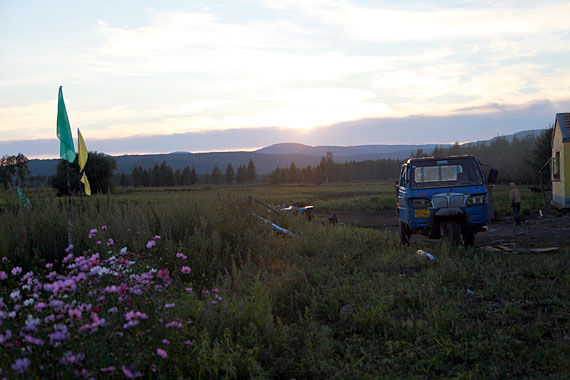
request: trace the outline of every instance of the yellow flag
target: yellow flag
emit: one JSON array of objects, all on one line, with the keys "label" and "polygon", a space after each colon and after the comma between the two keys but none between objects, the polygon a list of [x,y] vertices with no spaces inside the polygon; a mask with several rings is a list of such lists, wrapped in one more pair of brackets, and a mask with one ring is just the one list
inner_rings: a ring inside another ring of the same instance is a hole
[{"label": "yellow flag", "polygon": [[84,172],[80,181],[84,184],[85,189],[85,193],[89,196],[91,196],[91,191],[89,182]]},{"label": "yellow flag", "polygon": [[78,159],[80,168],[80,172],[83,172],[88,158],[88,154],[83,137],[79,129],[78,130]]}]

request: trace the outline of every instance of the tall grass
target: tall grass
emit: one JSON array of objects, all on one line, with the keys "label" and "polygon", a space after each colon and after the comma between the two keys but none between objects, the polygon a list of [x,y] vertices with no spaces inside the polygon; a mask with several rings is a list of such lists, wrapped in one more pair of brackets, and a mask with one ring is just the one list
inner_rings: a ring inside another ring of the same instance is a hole
[{"label": "tall grass", "polygon": [[[106,330],[95,332],[90,338],[70,339],[68,350],[84,352],[83,366],[98,369],[102,365],[128,363],[149,378],[477,378],[568,378],[568,270],[570,258],[567,246],[559,254],[536,256],[485,252],[437,243],[422,247],[437,257],[434,262],[414,253],[418,247],[400,246],[398,237],[390,232],[311,223],[301,216],[275,219],[276,223],[296,233],[297,238],[286,237],[250,216],[252,211],[265,215],[263,207],[247,200],[248,193],[273,205],[300,201],[338,208],[361,200],[367,206],[379,184],[357,184],[344,187],[212,187],[198,191],[142,192],[74,199],[74,251],[77,256],[91,249],[104,257],[117,254],[116,249],[124,246],[137,257],[136,268],[163,268],[177,274],[167,291],[142,297],[137,305],[150,315],[143,323],[145,335],[125,334],[121,339]],[[45,275],[45,263],[52,263],[63,272],[65,265],[67,207],[65,200],[39,195],[32,196],[33,209],[8,210],[0,215],[0,249],[10,266]],[[192,319],[180,329],[166,330],[159,321],[166,311],[158,307],[167,303],[177,304],[169,319]],[[0,369],[14,376],[12,351],[1,350]],[[176,253],[183,253],[192,269],[191,278],[182,277]],[[154,351],[166,334],[169,340],[168,358],[161,361]],[[200,290],[218,289],[224,301],[214,306]],[[108,236],[88,238],[90,229],[107,226]],[[8,301],[16,281],[0,289],[0,298]],[[17,325],[20,318],[4,320],[0,333]],[[46,376],[46,371],[32,365],[26,375]],[[392,190],[387,184],[377,197],[388,200]],[[146,244],[154,235],[160,235],[157,245],[147,249]],[[41,354],[55,361],[53,348]],[[112,237],[115,244],[107,249],[105,238]],[[87,302],[89,292],[76,296]],[[198,292],[184,292],[190,286]],[[74,371],[62,372],[73,378]],[[131,347],[140,347],[136,356]]]}]

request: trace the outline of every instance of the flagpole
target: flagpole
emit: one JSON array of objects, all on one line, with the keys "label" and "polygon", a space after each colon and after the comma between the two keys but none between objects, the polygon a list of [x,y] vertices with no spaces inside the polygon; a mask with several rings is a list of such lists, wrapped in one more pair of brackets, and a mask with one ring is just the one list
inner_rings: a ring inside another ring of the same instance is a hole
[{"label": "flagpole", "polygon": [[70,166],[68,161],[66,159],[66,177],[67,181],[68,197],[68,201],[69,213],[67,230],[68,240],[68,246],[72,246],[72,221],[73,217],[72,208],[71,195],[70,176],[69,171],[70,173]]}]

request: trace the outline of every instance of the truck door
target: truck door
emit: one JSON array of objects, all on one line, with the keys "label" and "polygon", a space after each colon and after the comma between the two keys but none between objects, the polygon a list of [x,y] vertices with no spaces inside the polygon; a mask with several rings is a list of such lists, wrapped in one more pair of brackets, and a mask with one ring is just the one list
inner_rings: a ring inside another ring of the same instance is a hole
[{"label": "truck door", "polygon": [[407,193],[407,186],[409,182],[408,169],[407,165],[403,165],[401,169],[399,185],[398,189],[397,206],[399,213],[400,217],[400,221],[408,223],[408,216]]}]

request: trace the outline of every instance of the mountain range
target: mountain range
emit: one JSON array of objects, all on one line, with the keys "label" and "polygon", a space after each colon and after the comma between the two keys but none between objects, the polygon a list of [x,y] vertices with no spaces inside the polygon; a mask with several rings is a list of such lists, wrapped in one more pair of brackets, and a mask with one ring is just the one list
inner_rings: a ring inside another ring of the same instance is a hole
[{"label": "mountain range", "polygon": [[[117,161],[119,173],[125,172],[130,173],[136,165],[146,169],[164,161],[174,169],[182,169],[186,166],[193,167],[201,174],[210,173],[216,165],[223,171],[230,162],[235,169],[241,165],[246,165],[250,159],[254,161],[258,174],[268,174],[277,167],[288,167],[293,161],[297,167],[316,166],[327,152],[331,152],[335,162],[342,162],[385,159],[394,159],[403,160],[409,157],[411,153],[421,149],[428,154],[432,152],[435,146],[447,147],[451,144],[387,145],[326,146],[312,146],[296,143],[278,143],[253,151],[219,152],[202,153],[176,152],[165,154],[150,154],[113,156]],[[55,174],[58,159],[30,159],[29,166],[32,176],[42,176]],[[516,137],[519,138],[540,133],[542,129],[536,129],[505,136],[509,141]],[[460,145],[466,145],[478,143],[490,143],[494,138],[489,140],[465,143]]]}]

